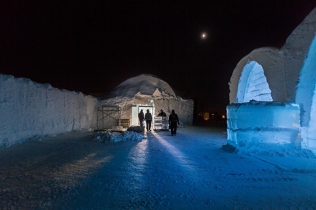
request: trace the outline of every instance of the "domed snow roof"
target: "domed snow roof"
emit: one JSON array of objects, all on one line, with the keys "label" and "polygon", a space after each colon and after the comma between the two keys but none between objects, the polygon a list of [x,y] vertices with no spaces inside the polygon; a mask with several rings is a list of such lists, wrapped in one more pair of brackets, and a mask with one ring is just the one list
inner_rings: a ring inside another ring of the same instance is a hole
[{"label": "domed snow roof", "polygon": [[164,81],[153,75],[143,74],[140,75],[129,79],[128,79],[120,84],[115,89],[110,95],[110,97],[129,97],[131,98],[135,96],[135,94],[139,93],[143,95],[157,96],[158,95],[167,95],[176,97],[175,93],[168,83]]}]

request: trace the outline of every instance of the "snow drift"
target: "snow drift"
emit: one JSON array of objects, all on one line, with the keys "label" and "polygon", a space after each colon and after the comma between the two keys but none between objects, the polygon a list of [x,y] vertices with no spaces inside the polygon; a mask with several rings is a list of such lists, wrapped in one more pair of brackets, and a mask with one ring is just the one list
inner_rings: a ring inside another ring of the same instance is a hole
[{"label": "snow drift", "polygon": [[142,141],[143,138],[144,140],[144,136],[141,134],[136,132],[132,132],[128,131],[123,133],[115,132],[104,131],[99,131],[98,133],[97,131],[96,140],[99,142],[107,142],[114,143],[124,141]]},{"label": "snow drift", "polygon": [[39,84],[25,78],[15,78],[12,76],[0,74],[0,114],[1,118],[0,123],[0,146],[9,146],[25,140],[36,135],[54,134],[82,129],[86,129],[95,128],[96,124],[96,117],[97,99],[91,96],[88,96],[81,93],[57,89],[48,84]]}]

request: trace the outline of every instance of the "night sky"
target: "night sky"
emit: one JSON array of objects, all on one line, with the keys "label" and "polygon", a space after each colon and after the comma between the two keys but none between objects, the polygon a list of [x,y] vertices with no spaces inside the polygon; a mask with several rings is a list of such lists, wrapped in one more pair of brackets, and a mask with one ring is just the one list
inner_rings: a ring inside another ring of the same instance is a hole
[{"label": "night sky", "polygon": [[[12,75],[16,77],[25,77],[39,83],[49,83],[54,87],[86,93],[107,93],[111,91],[120,83],[129,78],[143,73],[155,75],[167,82],[184,98],[197,98],[200,106],[205,109],[224,108],[228,103],[229,88],[228,83],[233,70],[240,59],[256,48],[263,47],[282,47],[286,39],[290,34],[316,6],[316,1],[292,0],[258,0],[152,1],[148,0],[140,1],[99,0],[95,1],[24,1],[1,2],[0,17],[0,73]],[[201,32],[208,33],[207,39],[201,39]]]}]

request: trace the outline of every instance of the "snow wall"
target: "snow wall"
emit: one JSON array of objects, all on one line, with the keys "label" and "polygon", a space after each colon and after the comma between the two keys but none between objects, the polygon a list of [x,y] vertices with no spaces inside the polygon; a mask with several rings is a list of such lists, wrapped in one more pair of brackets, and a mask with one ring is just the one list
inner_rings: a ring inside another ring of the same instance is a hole
[{"label": "snow wall", "polygon": [[56,134],[71,131],[82,129],[89,129],[96,127],[96,117],[97,99],[91,96],[87,96],[81,93],[57,89],[48,84],[39,84],[25,78],[15,78],[12,76],[0,74],[0,114],[1,118],[0,123],[0,146],[9,146],[23,141],[36,135]]},{"label": "snow wall", "polygon": [[253,146],[259,146],[264,147],[270,144],[269,148],[271,148],[271,144],[292,147],[300,147],[300,121],[299,106],[295,104],[279,102],[262,102],[252,101],[247,103],[234,103],[227,106],[227,132],[228,138],[227,143],[240,148],[240,147],[249,148]]},{"label": "snow wall", "polygon": [[[230,93],[229,95],[230,103],[246,103],[252,100],[261,101],[270,101],[290,103],[295,103],[299,105],[300,109],[300,126],[302,141],[302,146],[316,151],[316,99],[315,97],[316,73],[315,69],[316,65],[316,9],[314,9],[292,33],[287,39],[283,47],[279,49],[269,47],[256,49],[240,60],[233,72],[229,83]],[[257,116],[254,113],[253,118],[249,118],[250,121]]]}]

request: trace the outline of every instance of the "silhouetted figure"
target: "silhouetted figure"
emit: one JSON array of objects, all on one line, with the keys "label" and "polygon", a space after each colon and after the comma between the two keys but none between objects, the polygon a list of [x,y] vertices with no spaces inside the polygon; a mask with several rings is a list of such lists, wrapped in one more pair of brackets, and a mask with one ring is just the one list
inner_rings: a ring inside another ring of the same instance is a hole
[{"label": "silhouetted figure", "polygon": [[138,115],[140,126],[143,126],[144,114],[142,109]]},{"label": "silhouetted figure", "polygon": [[149,109],[147,109],[147,113],[145,114],[146,126],[147,131],[151,131],[151,125],[152,119],[152,115],[149,111]]},{"label": "silhouetted figure", "polygon": [[158,115],[159,116],[165,117],[166,115],[166,114],[163,110],[162,108],[160,112]]},{"label": "silhouetted figure", "polygon": [[176,135],[177,127],[178,124],[179,126],[179,121],[178,116],[173,109],[172,112],[169,117],[169,126],[171,130],[171,135],[173,135],[171,136]]}]

